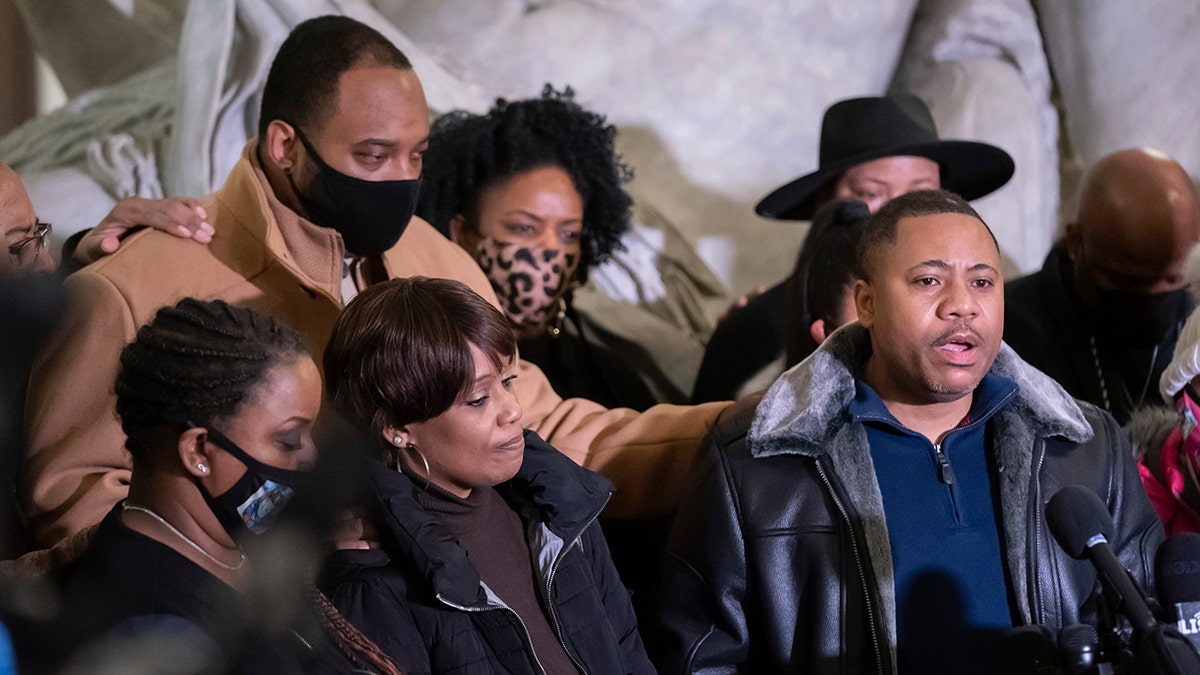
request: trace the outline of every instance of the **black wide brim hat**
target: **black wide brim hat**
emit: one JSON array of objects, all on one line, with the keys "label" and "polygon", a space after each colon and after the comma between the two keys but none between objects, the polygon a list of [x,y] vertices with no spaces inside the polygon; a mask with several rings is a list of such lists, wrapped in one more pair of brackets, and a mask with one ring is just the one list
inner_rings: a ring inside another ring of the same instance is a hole
[{"label": "black wide brim hat", "polygon": [[821,129],[819,168],[774,190],[756,205],[755,210],[762,217],[783,220],[810,220],[815,212],[814,197],[824,184],[839,177],[853,166],[885,157],[900,156],[920,156],[939,164],[941,187],[970,200],[985,196],[1007,183],[1015,171],[1012,156],[1000,148],[983,142],[939,139],[932,117],[926,105],[918,97],[904,94],[885,97],[868,97],[843,100],[832,105],[825,113]]}]

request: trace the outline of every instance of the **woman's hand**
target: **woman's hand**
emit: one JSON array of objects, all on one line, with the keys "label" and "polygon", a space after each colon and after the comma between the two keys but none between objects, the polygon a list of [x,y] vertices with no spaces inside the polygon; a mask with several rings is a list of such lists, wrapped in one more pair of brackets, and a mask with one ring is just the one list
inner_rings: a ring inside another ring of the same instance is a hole
[{"label": "woman's hand", "polygon": [[334,548],[338,550],[379,548],[381,545],[378,531],[373,522],[368,519],[364,511],[356,508],[344,510],[333,523],[331,536]]},{"label": "woman's hand", "polygon": [[747,306],[752,300],[765,293],[767,289],[764,285],[760,285],[734,300],[726,310],[721,315],[717,317],[715,324],[719,324],[737,311]]},{"label": "woman's hand", "polygon": [[199,201],[191,198],[175,197],[164,199],[148,199],[137,197],[128,197],[118,201],[102,221],[82,237],[74,252],[75,259],[85,265],[113,252],[118,249],[123,238],[138,228],[148,226],[179,237],[205,244],[210,243],[216,230],[207,221],[207,215]]}]

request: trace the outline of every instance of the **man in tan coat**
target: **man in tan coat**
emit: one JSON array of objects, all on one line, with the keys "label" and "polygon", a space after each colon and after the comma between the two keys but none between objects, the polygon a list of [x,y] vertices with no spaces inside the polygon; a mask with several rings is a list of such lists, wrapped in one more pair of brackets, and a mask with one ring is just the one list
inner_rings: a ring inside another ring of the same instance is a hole
[{"label": "man in tan coat", "polygon": [[[130,463],[115,413],[112,389],[120,350],[156,309],[186,296],[227,301],[271,313],[301,331],[318,360],[339,309],[367,284],[386,278],[419,275],[457,279],[496,304],[490,284],[468,255],[412,214],[428,129],[428,113],[420,82],[404,55],[374,30],[345,17],[320,17],[299,25],[279,49],[264,90],[258,138],[249,144],[221,190],[201,201],[216,232],[207,248],[151,230],[134,235],[114,254],[73,275],[67,282],[71,306],[56,340],[48,345],[34,371],[28,403],[29,453],[23,493],[37,543],[47,547],[98,522],[127,491]],[[701,436],[724,404],[692,408],[658,406],[645,413],[605,409],[589,401],[560,399],[537,368],[522,362],[515,385],[525,412],[522,424],[537,431],[580,464],[607,474],[619,488],[608,512],[617,517],[660,513],[673,506],[679,493],[669,476],[683,476]]]}]

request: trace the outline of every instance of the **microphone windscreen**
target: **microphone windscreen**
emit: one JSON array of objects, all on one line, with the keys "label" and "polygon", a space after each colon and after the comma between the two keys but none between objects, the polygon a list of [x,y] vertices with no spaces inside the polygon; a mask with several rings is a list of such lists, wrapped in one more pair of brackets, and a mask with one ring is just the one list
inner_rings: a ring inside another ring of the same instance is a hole
[{"label": "microphone windscreen", "polygon": [[1046,509],[1046,518],[1050,531],[1064,551],[1073,558],[1082,559],[1086,556],[1087,542],[1100,533],[1108,540],[1112,539],[1113,523],[1112,518],[1106,506],[1092,490],[1081,486],[1072,485],[1061,488],[1050,500]]},{"label": "microphone windscreen", "polygon": [[1200,533],[1179,533],[1167,538],[1158,549],[1155,562],[1156,585],[1160,602],[1165,605],[1193,602],[1200,602]]},{"label": "microphone windscreen", "polygon": [[1058,673],[1055,632],[1045,625],[1036,624],[1013,628],[1002,636],[999,647],[996,673],[1020,673],[1025,674]]},{"label": "microphone windscreen", "polygon": [[1101,655],[1098,632],[1096,628],[1089,624],[1074,624],[1061,627],[1058,635],[1059,663],[1069,673],[1082,673],[1087,672],[1099,662]]}]

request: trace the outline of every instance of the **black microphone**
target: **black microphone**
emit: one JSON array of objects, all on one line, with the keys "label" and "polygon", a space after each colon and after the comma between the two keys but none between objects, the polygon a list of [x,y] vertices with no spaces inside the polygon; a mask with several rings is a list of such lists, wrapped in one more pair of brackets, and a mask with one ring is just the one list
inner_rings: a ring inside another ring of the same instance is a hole
[{"label": "black microphone", "polygon": [[1002,637],[998,650],[997,673],[1005,675],[1059,675],[1063,672],[1058,666],[1055,636],[1052,629],[1043,625],[1036,624],[1013,628]]},{"label": "black microphone", "polygon": [[1080,675],[1086,673],[1098,672],[1103,659],[1098,633],[1095,627],[1088,624],[1075,624],[1062,627],[1058,636],[1058,661],[1063,672],[1069,675]]},{"label": "black microphone", "polygon": [[1046,518],[1050,531],[1064,551],[1073,558],[1090,560],[1097,570],[1102,586],[1110,596],[1117,611],[1123,613],[1132,623],[1137,634],[1155,630],[1156,622],[1143,594],[1135,585],[1129,573],[1118,561],[1109,543],[1114,525],[1106,506],[1094,492],[1082,486],[1065,486],[1050,499],[1046,509]]},{"label": "black microphone", "polygon": [[1158,548],[1155,565],[1156,582],[1160,601],[1179,631],[1196,649],[1200,651],[1200,533],[1180,533],[1167,538]]}]

